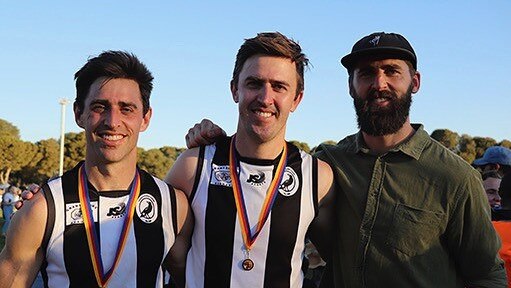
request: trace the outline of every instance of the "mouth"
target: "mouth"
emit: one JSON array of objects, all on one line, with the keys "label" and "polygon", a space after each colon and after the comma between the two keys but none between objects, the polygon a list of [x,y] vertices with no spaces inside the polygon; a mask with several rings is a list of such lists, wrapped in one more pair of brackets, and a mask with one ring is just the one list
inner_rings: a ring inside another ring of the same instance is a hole
[{"label": "mouth", "polygon": [[128,135],[116,133],[115,134],[106,132],[99,132],[95,134],[103,141],[103,143],[107,146],[114,146],[124,139]]},{"label": "mouth", "polygon": [[272,112],[257,110],[253,110],[254,113],[258,116],[264,118],[269,118],[273,116],[275,114]]}]

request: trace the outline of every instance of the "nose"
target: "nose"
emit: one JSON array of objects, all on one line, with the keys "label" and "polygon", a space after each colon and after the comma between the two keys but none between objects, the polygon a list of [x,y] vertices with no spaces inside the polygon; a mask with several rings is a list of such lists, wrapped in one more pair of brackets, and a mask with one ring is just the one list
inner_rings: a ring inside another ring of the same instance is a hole
[{"label": "nose", "polygon": [[386,76],[384,72],[383,71],[379,71],[374,77],[373,88],[378,91],[388,90],[388,85]]},{"label": "nose", "polygon": [[106,114],[105,121],[104,121],[107,126],[111,128],[115,128],[120,126],[121,120],[121,112],[115,109],[109,109],[109,110]]},{"label": "nose", "polygon": [[264,104],[264,106],[268,106],[272,105],[273,101],[273,89],[270,83],[263,85],[258,94],[257,100],[262,104]]}]

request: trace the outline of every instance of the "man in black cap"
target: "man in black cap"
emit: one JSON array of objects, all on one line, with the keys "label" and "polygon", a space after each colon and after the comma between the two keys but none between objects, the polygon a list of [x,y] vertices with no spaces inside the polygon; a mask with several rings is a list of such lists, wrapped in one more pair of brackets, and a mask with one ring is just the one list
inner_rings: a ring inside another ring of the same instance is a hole
[{"label": "man in black cap", "polygon": [[[409,114],[413,94],[419,91],[421,78],[417,68],[417,57],[410,43],[400,34],[379,32],[364,37],[354,45],[351,53],[341,59],[349,74],[349,92],[354,101],[360,132],[345,138],[336,145],[322,145],[318,156],[332,165],[339,190],[334,227],[337,238],[334,242],[330,269],[336,287],[507,287],[506,276],[502,263],[498,256],[500,242],[491,224],[489,208],[479,173],[460,158],[432,139],[420,124],[411,124]],[[206,120],[192,128],[187,136],[187,146],[207,143],[220,131],[219,127]],[[331,282],[324,281],[321,287],[332,287]]]},{"label": "man in black cap", "polygon": [[341,62],[349,74],[349,92],[354,101],[360,132],[345,138],[336,145],[322,145],[318,156],[335,167],[336,180],[342,192],[338,194],[336,236],[333,255],[333,279],[336,287],[507,287],[506,276],[501,260],[497,256],[500,243],[490,221],[490,211],[478,172],[460,158],[432,139],[419,124],[411,124],[409,114],[413,94],[419,91],[421,78],[417,68],[417,57],[410,43],[400,34],[378,32],[367,36],[355,43],[351,53],[342,58]]}]

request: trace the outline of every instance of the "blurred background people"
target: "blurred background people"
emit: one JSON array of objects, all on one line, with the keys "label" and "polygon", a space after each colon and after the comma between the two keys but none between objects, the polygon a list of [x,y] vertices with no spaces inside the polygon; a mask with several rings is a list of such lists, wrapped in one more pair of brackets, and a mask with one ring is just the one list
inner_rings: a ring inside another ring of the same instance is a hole
[{"label": "blurred background people", "polygon": [[5,237],[8,228],[10,223],[11,217],[14,211],[14,205],[17,200],[17,194],[18,188],[12,185],[11,184],[4,192],[2,199],[2,210],[5,221],[2,227],[1,235]]},{"label": "blurred background people", "polygon": [[499,189],[501,182],[501,178],[500,174],[496,171],[490,171],[484,174],[483,175],[483,186],[485,190],[486,194],[488,198],[488,201],[492,209],[500,209],[501,203],[501,198],[499,194]]},{"label": "blurred background people", "polygon": [[500,257],[505,261],[505,266],[508,277],[508,287],[511,287],[511,277],[508,276],[511,275],[511,173],[508,173],[501,179],[499,188],[499,192],[501,199],[501,204],[500,209],[492,209],[492,222],[496,230],[500,237],[502,242],[502,246],[499,252]]},{"label": "blurred background people", "polygon": [[472,164],[481,170],[484,178],[484,175],[493,171],[497,171],[500,175],[502,177],[510,171],[511,171],[511,149],[501,146],[492,146],[487,149],[481,158],[474,160]]}]

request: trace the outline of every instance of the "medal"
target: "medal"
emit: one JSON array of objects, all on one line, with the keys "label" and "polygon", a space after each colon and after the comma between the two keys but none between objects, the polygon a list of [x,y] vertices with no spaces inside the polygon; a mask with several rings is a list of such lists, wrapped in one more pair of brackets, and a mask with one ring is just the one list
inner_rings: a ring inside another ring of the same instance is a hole
[{"label": "medal", "polygon": [[119,262],[125,246],[133,217],[137,200],[141,189],[140,176],[137,170],[133,181],[127,205],[127,211],[126,216],[123,222],[123,226],[119,236],[118,245],[116,250],[113,264],[108,271],[105,271],[100,250],[100,244],[98,234],[95,228],[94,220],[91,207],[87,181],[87,176],[83,165],[79,168],[78,175],[78,191],[83,221],[87,238],[89,251],[96,280],[99,287],[106,287],[113,273]]},{"label": "medal", "polygon": [[254,266],[254,262],[249,258],[246,259],[242,261],[242,266],[243,270],[248,271],[250,271]]},{"label": "medal", "polygon": [[276,198],[279,186],[280,186],[287,163],[287,145],[285,142],[275,174],[275,176],[270,184],[263,204],[259,215],[259,219],[255,230],[253,234],[250,228],[246,207],[242,191],[241,183],[239,177],[239,162],[236,157],[235,146],[235,136],[233,136],[230,143],[229,160],[229,167],[233,192],[245,248],[246,250],[246,257],[241,264],[244,271],[249,271],[253,268],[255,264],[249,257],[249,252],[256,239],[263,227],[270,213]]}]

